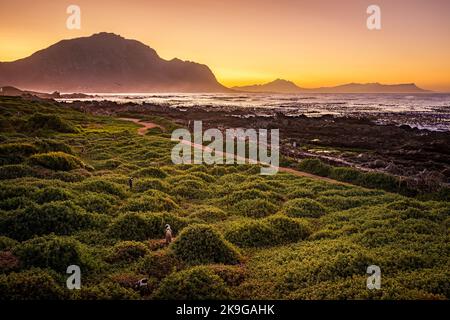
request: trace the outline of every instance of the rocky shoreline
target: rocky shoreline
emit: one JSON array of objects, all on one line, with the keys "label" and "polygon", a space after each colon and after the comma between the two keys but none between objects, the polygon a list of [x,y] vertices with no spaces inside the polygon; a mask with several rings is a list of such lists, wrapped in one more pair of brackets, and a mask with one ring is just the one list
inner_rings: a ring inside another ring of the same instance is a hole
[{"label": "rocky shoreline", "polygon": [[[280,129],[280,147],[282,155],[294,159],[314,157],[333,165],[355,167],[362,170],[384,172],[399,176],[431,181],[438,184],[450,184],[450,132],[429,131],[408,126],[380,122],[379,118],[373,115],[340,117],[329,115],[318,117],[308,117],[301,115],[288,115],[276,110],[264,110],[253,108],[220,108],[195,106],[188,108],[180,108],[160,105],[127,103],[121,104],[109,101],[75,101],[67,104],[73,108],[95,114],[110,115],[159,116],[168,118],[181,125],[187,127],[195,120],[202,120],[204,128],[255,128]],[[392,117],[399,116],[393,113]]]}]

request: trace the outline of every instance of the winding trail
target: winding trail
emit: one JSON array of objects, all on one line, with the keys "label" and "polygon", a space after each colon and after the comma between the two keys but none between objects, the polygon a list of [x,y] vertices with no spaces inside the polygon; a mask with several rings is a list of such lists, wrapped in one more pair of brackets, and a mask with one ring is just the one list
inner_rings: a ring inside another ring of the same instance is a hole
[{"label": "winding trail", "polygon": [[144,136],[148,129],[149,129],[157,127],[162,129],[164,128],[159,125],[154,123],[141,121],[140,119],[132,118],[118,118],[121,120],[130,121],[134,123],[143,126],[137,130],[138,134]]},{"label": "winding trail", "polygon": [[[352,186],[352,184],[336,180],[329,178],[316,175],[301,171],[286,167],[277,167],[279,172],[284,172],[292,174],[298,176],[321,180],[327,182],[335,184],[347,185]],[[118,118],[121,120],[130,121],[134,123],[143,126],[137,130],[138,134],[144,136],[147,130],[153,128],[158,127],[164,130],[162,126],[151,122],[141,121],[140,119],[132,118]],[[192,141],[182,140],[181,143],[190,145],[194,148],[208,151],[212,151],[209,147],[193,143]],[[223,155],[228,155],[224,152],[217,152],[218,154]],[[245,160],[249,160],[246,157]],[[237,156],[231,155],[235,157]]]}]

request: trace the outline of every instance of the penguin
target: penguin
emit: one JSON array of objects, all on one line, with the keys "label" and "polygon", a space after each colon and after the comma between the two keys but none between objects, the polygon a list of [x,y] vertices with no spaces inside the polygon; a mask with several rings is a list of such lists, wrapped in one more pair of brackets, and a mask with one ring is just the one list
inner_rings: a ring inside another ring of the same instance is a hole
[{"label": "penguin", "polygon": [[166,245],[169,245],[171,243],[172,239],[172,232],[171,228],[169,224],[166,224],[165,229],[165,239]]}]

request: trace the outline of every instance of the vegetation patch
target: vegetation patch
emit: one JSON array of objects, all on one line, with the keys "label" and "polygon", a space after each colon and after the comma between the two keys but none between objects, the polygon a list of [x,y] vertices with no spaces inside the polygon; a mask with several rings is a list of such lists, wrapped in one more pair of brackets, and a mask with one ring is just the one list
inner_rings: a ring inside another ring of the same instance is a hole
[{"label": "vegetation patch", "polygon": [[172,247],[177,257],[189,264],[201,264],[214,263],[235,264],[239,262],[241,258],[239,251],[224,239],[222,235],[211,226],[203,224],[196,224],[186,228],[182,231],[177,239],[173,244]]}]

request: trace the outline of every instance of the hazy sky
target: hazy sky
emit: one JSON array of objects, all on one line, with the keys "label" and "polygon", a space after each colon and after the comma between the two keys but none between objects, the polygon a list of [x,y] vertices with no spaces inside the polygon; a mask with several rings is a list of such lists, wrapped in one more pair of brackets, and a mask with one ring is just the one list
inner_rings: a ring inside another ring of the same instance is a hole
[{"label": "hazy sky", "polygon": [[[70,0],[16,0],[10,1],[0,0],[0,61],[10,61],[25,57],[62,39],[84,36],[103,31],[113,32],[128,38],[136,39],[152,47],[165,59],[179,58],[207,64],[222,83],[228,86],[266,82],[278,78],[291,80],[304,87],[326,86],[350,82],[415,83],[428,89],[444,91],[450,91],[450,0],[327,0],[269,0],[125,0]],[[372,32],[366,28],[367,7],[374,3],[381,7],[382,30]],[[67,8],[71,3],[81,6],[81,30],[70,30],[66,28]]]}]

